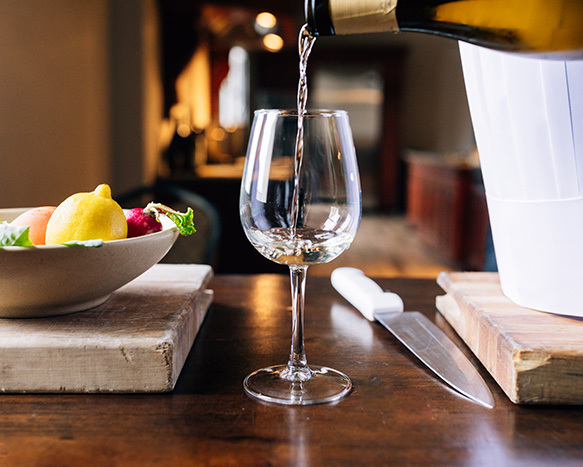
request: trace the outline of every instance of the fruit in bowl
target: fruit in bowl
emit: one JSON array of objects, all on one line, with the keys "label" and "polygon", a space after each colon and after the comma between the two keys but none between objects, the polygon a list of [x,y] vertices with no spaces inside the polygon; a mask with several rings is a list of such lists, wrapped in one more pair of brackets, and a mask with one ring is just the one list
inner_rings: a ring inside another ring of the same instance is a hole
[{"label": "fruit in bowl", "polygon": [[[66,204],[70,197],[57,207],[44,223],[47,229],[46,244],[34,243],[33,225],[19,225],[27,217],[35,219],[34,230],[42,230],[43,216],[29,212],[31,208],[15,209],[0,209],[0,317],[38,317],[59,315],[89,309],[106,301],[113,292],[140,275],[160,261],[170,249],[180,233],[187,234],[194,232],[192,209],[180,214],[165,206],[153,203],[142,211],[142,215],[150,217],[161,225],[158,231],[127,238],[127,231],[132,229],[130,212],[119,209],[123,217],[107,214],[104,221],[97,207],[102,201],[93,199],[87,206],[95,209],[77,211]],[[76,232],[71,236],[49,237],[51,223],[60,227],[57,232]],[[105,233],[117,232],[118,238],[106,239],[96,236],[96,232],[104,233],[101,223],[106,223]],[[76,223],[83,224],[86,235],[81,235],[76,228]],[[109,189],[100,185],[93,193],[107,193]],[[57,217],[59,210],[74,215]],[[105,203],[111,211],[118,211],[115,206]]]},{"label": "fruit in bowl", "polygon": [[55,206],[44,206],[27,210],[20,215],[10,223],[13,226],[29,227],[28,233],[29,239],[34,245],[44,245],[45,243],[46,230],[49,219],[56,208]]},{"label": "fruit in bowl", "polygon": [[127,223],[125,215],[119,204],[112,199],[110,187],[105,184],[101,184],[93,192],[73,194],[62,202],[55,210],[47,222],[45,241],[47,245],[65,243],[71,241],[85,241],[99,239],[105,241],[122,239],[127,238]]}]

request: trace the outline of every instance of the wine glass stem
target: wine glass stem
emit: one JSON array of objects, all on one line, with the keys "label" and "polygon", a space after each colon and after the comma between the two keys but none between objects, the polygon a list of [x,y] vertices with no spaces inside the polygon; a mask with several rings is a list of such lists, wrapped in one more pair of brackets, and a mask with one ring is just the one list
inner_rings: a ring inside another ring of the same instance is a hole
[{"label": "wine glass stem", "polygon": [[305,287],[307,271],[307,266],[303,265],[297,266],[290,266],[291,291],[292,299],[292,341],[290,354],[286,370],[280,376],[291,381],[302,382],[308,380],[313,376],[308,366],[304,346],[304,313]]}]

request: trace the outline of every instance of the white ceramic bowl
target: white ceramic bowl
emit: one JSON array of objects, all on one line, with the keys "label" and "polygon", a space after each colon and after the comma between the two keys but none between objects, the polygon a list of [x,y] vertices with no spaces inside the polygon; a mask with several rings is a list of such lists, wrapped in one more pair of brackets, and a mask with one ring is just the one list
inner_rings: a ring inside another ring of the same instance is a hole
[{"label": "white ceramic bowl", "polygon": [[[172,247],[179,233],[175,225],[162,215],[163,231],[139,237],[104,242],[102,246],[97,248],[57,245],[30,247],[0,247],[0,318],[42,317],[60,315],[88,309],[99,305],[106,301],[114,291],[139,276],[160,261]],[[0,221],[10,221],[29,208],[0,209]]]}]

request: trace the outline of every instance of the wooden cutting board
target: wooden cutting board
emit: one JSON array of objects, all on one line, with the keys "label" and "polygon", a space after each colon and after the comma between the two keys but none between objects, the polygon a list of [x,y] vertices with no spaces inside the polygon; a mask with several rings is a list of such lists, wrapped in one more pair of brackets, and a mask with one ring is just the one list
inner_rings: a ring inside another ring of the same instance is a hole
[{"label": "wooden cutting board", "polygon": [[439,275],[437,282],[448,294],[436,298],[437,308],[488,370],[511,400],[520,404],[583,404],[583,319],[540,312],[518,306],[503,295],[497,273],[444,272]]},{"label": "wooden cutting board", "polygon": [[100,306],[86,311],[56,317],[33,319],[0,319],[0,392],[62,392],[66,393],[111,392],[164,392],[172,390],[214,296],[207,286],[213,274],[212,267],[205,265],[173,265],[159,264],[114,293],[109,300]]}]

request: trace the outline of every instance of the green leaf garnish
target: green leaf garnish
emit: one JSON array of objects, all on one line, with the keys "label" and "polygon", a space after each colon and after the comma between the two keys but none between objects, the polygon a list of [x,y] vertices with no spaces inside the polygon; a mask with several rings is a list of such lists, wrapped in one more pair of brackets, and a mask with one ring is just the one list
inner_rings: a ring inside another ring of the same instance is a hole
[{"label": "green leaf garnish", "polygon": [[34,246],[34,244],[30,241],[29,236],[29,226],[13,226],[4,220],[0,224],[0,247],[7,246]]},{"label": "green leaf garnish", "polygon": [[179,230],[180,234],[184,236],[190,235],[196,232],[193,221],[194,215],[193,209],[189,207],[185,213],[178,212],[160,203],[149,203],[144,209],[144,213],[150,214],[152,213],[156,215],[163,214],[173,221]]},{"label": "green leaf garnish", "polygon": [[62,244],[66,246],[77,247],[84,247],[97,248],[101,247],[104,243],[102,239],[97,239],[93,240],[88,240],[80,241],[82,240],[76,241],[78,240],[69,241]]}]

